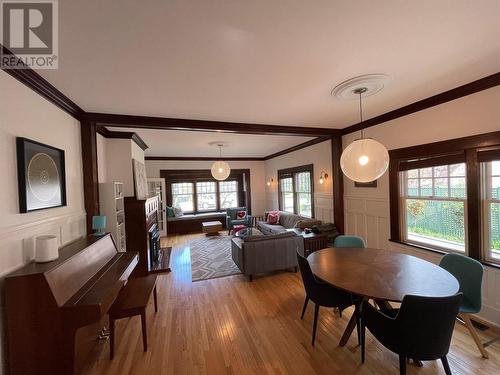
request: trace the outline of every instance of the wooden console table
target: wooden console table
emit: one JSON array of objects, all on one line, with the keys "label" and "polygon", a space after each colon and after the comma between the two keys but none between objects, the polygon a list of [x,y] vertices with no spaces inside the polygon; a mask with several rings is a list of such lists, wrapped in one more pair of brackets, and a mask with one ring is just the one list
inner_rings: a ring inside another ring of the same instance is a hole
[{"label": "wooden console table", "polygon": [[319,233],[318,234],[311,232],[306,234],[304,230],[297,228],[287,229],[290,231],[294,231],[297,235],[302,237],[304,241],[304,256],[306,257],[314,252],[328,247],[328,238],[326,234]]}]

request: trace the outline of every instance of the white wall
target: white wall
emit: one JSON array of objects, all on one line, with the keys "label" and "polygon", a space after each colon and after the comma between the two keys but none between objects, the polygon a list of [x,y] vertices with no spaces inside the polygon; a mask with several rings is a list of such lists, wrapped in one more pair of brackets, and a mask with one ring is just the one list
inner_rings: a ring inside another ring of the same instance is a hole
[{"label": "white wall", "polygon": [[[394,149],[500,130],[500,86],[471,95],[391,121],[370,128],[365,130],[365,136],[374,138],[385,145],[389,149]],[[364,237],[369,247],[385,248],[418,256],[436,262],[440,259],[439,255],[410,247],[389,242],[389,197],[388,172],[379,179],[377,188],[356,188],[351,180],[344,178],[345,219],[346,232],[350,234],[356,234]],[[500,271],[487,266],[483,284],[483,309],[480,316],[500,326]],[[344,148],[355,139],[359,137],[359,133],[352,133],[343,137]]]},{"label": "white wall", "polygon": [[[334,222],[333,209],[332,172],[332,159],[331,142],[330,140],[265,161],[266,181],[271,177],[275,180],[271,186],[264,185],[266,189],[267,209],[278,209],[278,182],[277,178],[278,170],[298,166],[312,164],[314,165],[314,187],[315,217],[326,222]],[[325,171],[329,177],[322,185],[319,182],[321,171]]]},{"label": "white wall", "polygon": [[107,159],[106,155],[107,143],[107,139],[98,133],[97,136],[96,142],[97,148],[97,153],[98,175],[98,179],[99,183],[107,182]]},{"label": "white wall", "polygon": [[[33,237],[43,234],[52,234],[58,236],[60,246],[86,234],[83,194],[81,144],[79,122],[4,72],[0,71],[0,168],[2,175],[0,182],[0,277],[20,267],[33,258]],[[16,136],[21,136],[54,146],[65,150],[67,206],[20,214],[18,204]]]},{"label": "white wall", "polygon": [[[250,169],[251,192],[252,208],[252,215],[262,215],[267,208],[266,205],[265,182],[265,170],[263,161],[228,161],[228,163],[232,169]],[[146,160],[146,170],[148,178],[160,177],[160,170],[177,169],[183,170],[196,169],[209,169],[213,163],[213,161],[166,161]]]}]

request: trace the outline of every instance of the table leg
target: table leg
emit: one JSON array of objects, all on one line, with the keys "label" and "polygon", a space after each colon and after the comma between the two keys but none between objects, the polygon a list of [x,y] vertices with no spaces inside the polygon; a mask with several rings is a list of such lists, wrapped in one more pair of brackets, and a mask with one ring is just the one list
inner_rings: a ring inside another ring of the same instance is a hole
[{"label": "table leg", "polygon": [[347,343],[353,331],[356,326],[356,312],[353,312],[353,313],[347,325],[339,343],[339,346],[345,346]]}]

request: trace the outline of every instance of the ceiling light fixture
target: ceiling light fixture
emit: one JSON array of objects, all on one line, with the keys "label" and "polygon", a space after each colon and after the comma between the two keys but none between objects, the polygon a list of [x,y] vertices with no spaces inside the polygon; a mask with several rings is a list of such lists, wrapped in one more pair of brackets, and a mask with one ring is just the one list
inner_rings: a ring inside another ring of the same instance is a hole
[{"label": "ceiling light fixture", "polygon": [[[231,171],[230,166],[225,162],[221,160],[217,160],[219,161],[214,162],[211,168],[211,173],[214,178],[219,181],[222,181],[226,179],[229,175]],[[210,145],[214,145],[219,147],[219,159],[222,159],[221,152],[221,148],[226,146],[226,144],[222,142],[211,142]]]},{"label": "ceiling light fixture", "polygon": [[[368,87],[362,87],[358,86],[362,83],[359,79],[351,87],[355,86],[351,93],[350,97],[357,95],[359,99],[360,122],[361,128],[361,138],[354,141],[349,145],[345,149],[342,153],[340,161],[341,168],[343,172],[347,177],[356,182],[370,182],[375,180],[382,176],[388,168],[389,162],[389,157],[387,149],[381,143],[370,138],[364,138],[362,103],[362,97],[371,95],[373,94]],[[341,84],[344,93],[348,86],[345,82]],[[331,92],[337,96],[338,91],[335,90]],[[377,92],[382,89],[377,87]],[[347,94],[345,98],[349,97]]]}]

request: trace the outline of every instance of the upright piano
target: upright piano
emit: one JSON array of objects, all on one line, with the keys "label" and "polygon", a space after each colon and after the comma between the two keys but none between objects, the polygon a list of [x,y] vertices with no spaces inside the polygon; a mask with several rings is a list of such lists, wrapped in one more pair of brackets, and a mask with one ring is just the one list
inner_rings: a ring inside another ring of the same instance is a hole
[{"label": "upright piano", "polygon": [[106,314],[119,292],[138,263],[138,254],[131,252],[118,252],[110,234],[101,237],[89,236],[60,249],[60,255],[57,260],[41,264],[33,262],[7,276],[5,280],[5,308],[6,316],[7,360],[10,374],[79,374],[88,355],[97,342],[98,334],[106,324]]}]

